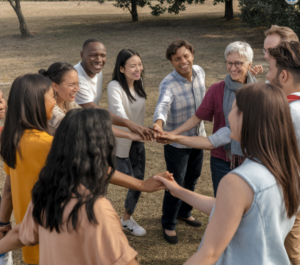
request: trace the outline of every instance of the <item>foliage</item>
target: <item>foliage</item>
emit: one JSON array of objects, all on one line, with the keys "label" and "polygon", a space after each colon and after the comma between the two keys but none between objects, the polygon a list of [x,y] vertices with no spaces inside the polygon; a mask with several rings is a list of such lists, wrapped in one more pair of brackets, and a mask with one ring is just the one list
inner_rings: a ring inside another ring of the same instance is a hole
[{"label": "foliage", "polygon": [[272,25],[286,26],[291,28],[298,34],[300,34],[300,22],[299,3],[292,5],[287,4],[284,0],[239,0],[239,4],[241,8],[241,17],[242,21],[246,23],[252,27],[259,27],[264,26],[269,27]]},{"label": "foliage", "polygon": [[185,4],[196,4],[200,3],[202,4],[206,1],[204,0],[160,0],[158,1],[159,3],[155,5],[153,5],[149,0],[148,3],[147,3],[151,9],[152,9],[151,14],[155,16],[158,16],[166,12],[171,13],[177,14],[181,11],[187,10]]},{"label": "foliage", "polygon": [[[132,1],[130,0],[118,0],[115,2],[117,3],[113,5],[116,7],[119,7],[124,9],[124,10],[128,9],[131,14],[132,12]],[[148,0],[137,0],[136,2],[137,6],[144,7],[148,2]]]}]

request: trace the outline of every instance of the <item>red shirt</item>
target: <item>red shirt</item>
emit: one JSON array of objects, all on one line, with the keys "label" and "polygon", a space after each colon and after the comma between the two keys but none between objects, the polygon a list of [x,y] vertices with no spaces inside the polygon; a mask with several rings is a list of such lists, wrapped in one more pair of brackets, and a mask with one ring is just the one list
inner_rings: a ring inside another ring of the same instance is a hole
[{"label": "red shirt", "polygon": [[[195,115],[196,115],[198,119],[204,120],[212,122],[214,119],[213,129],[213,133],[214,133],[221,128],[226,126],[226,124],[223,109],[223,99],[225,86],[225,82],[221,80],[221,82],[213,84],[209,89],[206,94],[201,104],[197,110]],[[211,156],[230,162],[230,159],[226,159],[226,152],[223,146],[215,149],[211,150]]]},{"label": "red shirt", "polygon": [[1,133],[4,127],[2,125],[0,128],[0,133]]}]

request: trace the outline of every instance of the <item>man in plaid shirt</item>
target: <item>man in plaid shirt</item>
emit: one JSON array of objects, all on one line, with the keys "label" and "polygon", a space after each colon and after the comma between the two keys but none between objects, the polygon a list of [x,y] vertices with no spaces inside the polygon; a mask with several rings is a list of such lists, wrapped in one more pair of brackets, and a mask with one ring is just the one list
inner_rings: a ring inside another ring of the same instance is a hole
[{"label": "man in plaid shirt", "polygon": [[[183,40],[177,40],[168,46],[166,57],[174,67],[174,71],[164,78],[159,87],[160,92],[153,119],[154,123],[154,129],[161,132],[166,131],[171,132],[180,126],[191,117],[193,116],[203,100],[205,93],[205,74],[203,69],[199,66],[193,65],[194,55],[194,49],[192,45]],[[164,152],[167,169],[173,176],[177,183],[187,189],[194,191],[198,179],[201,173],[203,158],[203,150],[190,148],[180,144],[175,143],[164,146]],[[175,230],[177,222],[175,218],[183,220],[188,224],[192,226],[201,226],[201,222],[195,219],[191,214],[192,207],[179,199],[172,196],[169,191],[165,191],[163,206],[162,224],[164,233],[164,238],[170,243],[174,244],[178,243],[178,239]],[[189,136],[206,136],[203,121],[199,125],[182,134]]]}]

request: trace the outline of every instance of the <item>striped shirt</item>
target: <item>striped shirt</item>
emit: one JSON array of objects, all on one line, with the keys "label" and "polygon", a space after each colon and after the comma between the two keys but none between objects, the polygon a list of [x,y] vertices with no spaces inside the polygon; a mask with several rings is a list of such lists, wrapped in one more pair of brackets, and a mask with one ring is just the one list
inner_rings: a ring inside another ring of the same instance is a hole
[{"label": "striped shirt", "polygon": [[[201,103],[204,97],[206,89],[205,88],[205,72],[199,65],[193,65],[193,69],[192,82],[190,82],[185,78],[178,74],[175,70],[164,78],[159,87],[159,98],[155,110],[153,121],[161,119],[163,122],[163,131],[173,131],[194,115]],[[184,133],[181,135],[194,136],[198,135],[202,136],[206,136],[203,121],[199,125]],[[190,148],[180,144],[174,143],[171,145],[178,148]]]}]

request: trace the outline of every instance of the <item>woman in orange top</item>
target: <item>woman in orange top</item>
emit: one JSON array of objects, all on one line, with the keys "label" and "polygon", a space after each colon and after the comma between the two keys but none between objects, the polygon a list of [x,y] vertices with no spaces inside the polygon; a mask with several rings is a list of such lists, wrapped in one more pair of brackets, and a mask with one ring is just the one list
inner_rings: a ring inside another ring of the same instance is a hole
[{"label": "woman in orange top", "polygon": [[115,140],[112,130],[110,116],[106,110],[89,108],[91,109],[75,109],[68,112],[56,131],[52,146],[46,162],[32,191],[32,201],[29,205],[27,212],[21,224],[16,226],[0,242],[0,253],[26,245],[40,244],[40,264],[47,265],[113,265],[138,265],[136,258],[137,252],[129,246],[128,241],[122,230],[120,219],[110,203],[105,197],[107,190],[108,184],[115,171]]},{"label": "woman in orange top", "polygon": [[[38,178],[39,173],[44,165],[51,146],[53,137],[48,134],[47,129],[48,128],[47,121],[51,119],[52,115],[52,111],[56,103],[52,87],[52,84],[50,80],[38,74],[28,74],[19,77],[13,82],[9,96],[8,103],[8,110],[1,138],[1,155],[4,161],[4,169],[7,175],[1,205],[1,213],[4,218],[0,220],[2,224],[9,222],[13,205],[15,219],[17,224],[21,223],[31,200],[31,191]],[[22,250],[24,263],[39,264],[39,249],[36,245],[35,247],[24,247]]]}]

